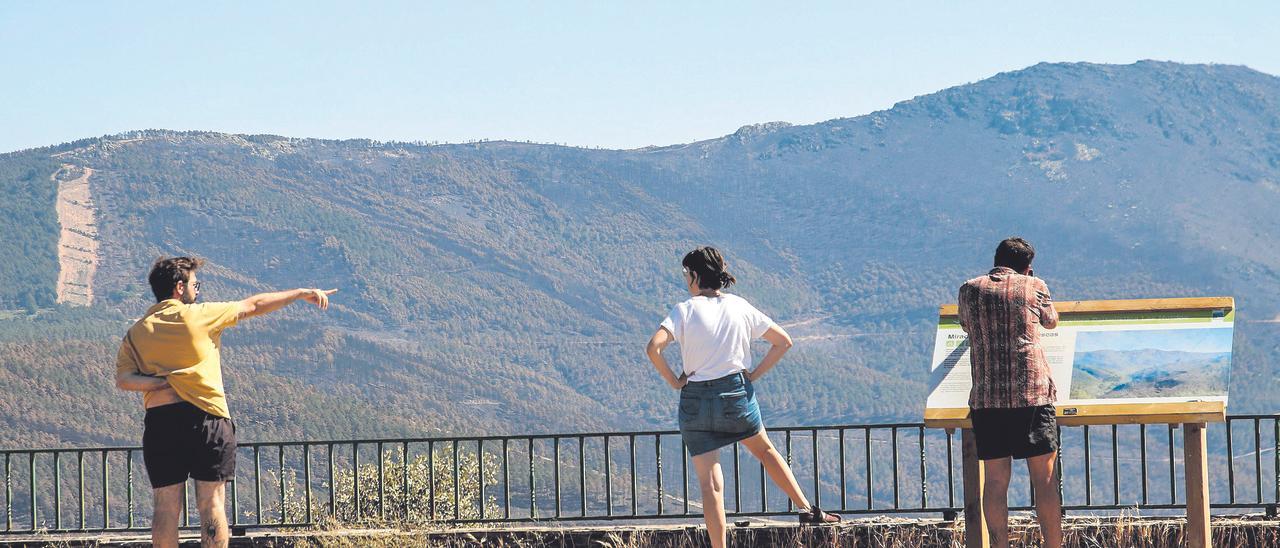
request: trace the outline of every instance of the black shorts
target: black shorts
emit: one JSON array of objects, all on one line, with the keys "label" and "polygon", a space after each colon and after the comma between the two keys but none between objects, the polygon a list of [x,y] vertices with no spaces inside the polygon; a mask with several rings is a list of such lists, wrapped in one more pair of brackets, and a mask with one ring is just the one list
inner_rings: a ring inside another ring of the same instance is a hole
[{"label": "black shorts", "polygon": [[1042,406],[1009,408],[971,409],[971,416],[978,459],[983,460],[1006,458],[1023,459],[1046,454],[1057,450],[1059,446],[1055,407],[1051,404]]},{"label": "black shorts", "polygon": [[232,420],[210,414],[187,402],[182,402],[146,409],[143,450],[145,467],[152,487],[158,488],[185,482],[188,477],[203,481],[228,481],[234,477],[236,448],[235,427]]}]

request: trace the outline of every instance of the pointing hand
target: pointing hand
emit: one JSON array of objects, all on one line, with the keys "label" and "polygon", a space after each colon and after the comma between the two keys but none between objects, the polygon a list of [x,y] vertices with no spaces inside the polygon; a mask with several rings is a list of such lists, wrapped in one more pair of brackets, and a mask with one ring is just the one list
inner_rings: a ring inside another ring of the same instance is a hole
[{"label": "pointing hand", "polygon": [[308,302],[317,305],[320,309],[325,310],[328,308],[328,296],[335,293],[339,290],[335,288],[335,289],[326,290],[316,289],[306,289],[307,293],[302,298]]}]

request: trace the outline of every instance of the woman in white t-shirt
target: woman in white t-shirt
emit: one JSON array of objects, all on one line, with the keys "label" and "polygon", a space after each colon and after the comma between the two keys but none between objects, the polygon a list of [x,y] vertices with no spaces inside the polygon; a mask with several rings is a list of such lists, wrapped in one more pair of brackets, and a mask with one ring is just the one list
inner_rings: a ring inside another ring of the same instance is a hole
[{"label": "woman in white t-shirt", "polygon": [[[687,254],[682,261],[685,282],[691,298],[675,306],[648,342],[647,354],[661,376],[674,388],[680,391],[679,421],[682,438],[692,458],[702,490],[704,515],[713,547],[725,546],[725,518],[723,502],[723,475],[719,460],[719,449],[739,441],[762,462],[771,479],[785,492],[800,511],[801,524],[839,522],[839,516],[824,512],[808,503],[784,458],[777,452],[764,430],[752,384],[777,363],[792,345],[791,339],[783,329],[744,299],[721,291],[737,281],[725,268],[723,257],[714,247],[701,247]],[[677,378],[661,354],[672,341],[679,343],[683,373]],[[773,346],[756,367],[751,369],[750,341],[762,337]]]}]

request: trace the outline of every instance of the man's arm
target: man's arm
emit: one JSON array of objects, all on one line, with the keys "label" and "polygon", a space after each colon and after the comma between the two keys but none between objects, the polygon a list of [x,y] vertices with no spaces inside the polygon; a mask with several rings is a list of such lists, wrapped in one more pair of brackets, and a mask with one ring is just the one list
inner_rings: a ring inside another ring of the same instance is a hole
[{"label": "man's arm", "polygon": [[139,365],[130,344],[126,338],[121,344],[117,357],[117,371],[115,377],[115,383],[117,388],[122,390],[144,392],[170,388],[166,378],[142,374],[139,369]]},{"label": "man's arm", "polygon": [[123,371],[117,370],[115,381],[118,389],[129,391],[146,392],[170,388],[169,384],[165,378],[141,374],[136,372]]},{"label": "man's arm", "polygon": [[966,294],[966,286],[962,286],[959,291],[957,302],[958,321],[962,329],[965,333],[969,333],[969,326],[970,318],[968,317],[967,310],[968,306]]},{"label": "man's arm", "polygon": [[277,310],[293,302],[301,299],[316,305],[323,310],[328,308],[328,296],[338,291],[337,289],[323,290],[311,288],[301,288],[291,290],[257,294],[240,301],[241,310],[239,315],[240,319],[264,315]]}]

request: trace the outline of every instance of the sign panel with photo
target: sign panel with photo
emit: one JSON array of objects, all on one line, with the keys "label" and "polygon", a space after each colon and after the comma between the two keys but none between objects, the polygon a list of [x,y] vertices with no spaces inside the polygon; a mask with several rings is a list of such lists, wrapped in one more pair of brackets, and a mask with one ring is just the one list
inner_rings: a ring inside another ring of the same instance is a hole
[{"label": "sign panel with photo", "polygon": [[[1199,422],[1224,419],[1230,378],[1234,314],[1234,300],[1227,298],[1060,302],[1056,306],[1061,316],[1057,329],[1040,331],[1042,345],[1059,395],[1056,404],[1062,424]],[[941,309],[931,368],[930,390],[925,413],[926,424],[941,427],[967,426],[968,399],[971,382],[967,334],[960,327],[954,304]]]}]

